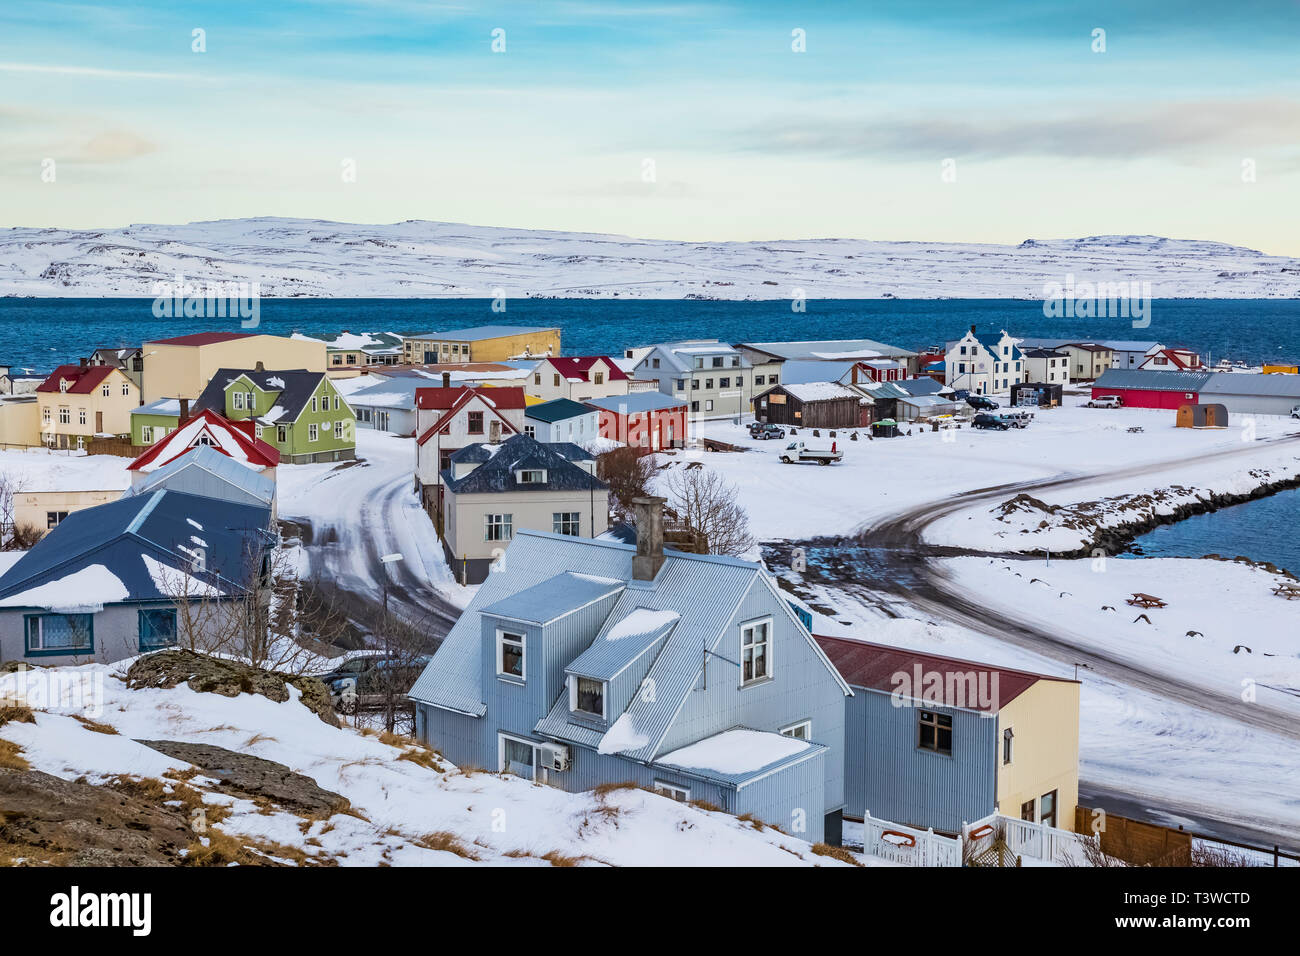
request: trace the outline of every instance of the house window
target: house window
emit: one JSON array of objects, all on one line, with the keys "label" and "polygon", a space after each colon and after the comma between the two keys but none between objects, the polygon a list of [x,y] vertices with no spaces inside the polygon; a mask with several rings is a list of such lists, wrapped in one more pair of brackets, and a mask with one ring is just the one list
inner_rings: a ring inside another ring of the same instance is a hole
[{"label": "house window", "polygon": [[536,426],[527,424],[524,427],[524,434],[528,437],[536,439]]},{"label": "house window", "polygon": [[259,440],[263,440],[264,428],[262,425],[255,425],[255,438]]},{"label": "house window", "polygon": [[689,789],[680,785],[660,780],[655,780],[653,786],[654,792],[667,797],[678,802],[689,802],[691,798]]},{"label": "house window", "polygon": [[712,367],[716,368],[720,368],[724,367],[724,361],[722,357],[712,357]]},{"label": "house window", "polygon": [[952,716],[921,709],[919,716],[919,748],[950,756],[952,752]]},{"label": "house window", "polygon": [[241,392],[233,392],[233,409],[238,410],[243,410],[245,406],[245,393]]},{"label": "house window", "polygon": [[712,411],[714,408],[714,404],[713,400],[705,400],[705,411]]},{"label": "house window", "polygon": [[93,623],[91,614],[43,614],[26,616],[26,654],[33,655],[93,652]]},{"label": "house window", "polygon": [[43,424],[49,424],[51,420],[51,409],[47,406],[43,406],[41,409],[41,416]]},{"label": "house window", "polygon": [[691,386],[692,390],[698,390],[700,387],[700,379],[692,379]]},{"label": "house window", "polygon": [[101,395],[104,397],[109,397],[110,393],[110,387],[108,383],[104,383],[101,388]]},{"label": "house window", "polygon": [[47,511],[47,530],[55,527],[68,516],[68,511]]},{"label": "house window", "polygon": [[730,387],[730,377],[721,377],[719,380],[719,387],[724,389]]},{"label": "house window", "polygon": [[485,541],[509,541],[512,537],[512,514],[486,514],[485,519]]},{"label": "house window", "polygon": [[605,695],[605,682],[585,677],[575,677],[575,689],[574,712],[600,717],[605,717],[604,699]]},{"label": "house window", "polygon": [[545,483],[546,479],[546,471],[539,469],[529,469],[525,470],[521,470],[517,473],[520,484],[536,484]]},{"label": "house window", "polygon": [[1003,731],[1002,759],[1003,765],[1008,765],[1012,763],[1014,734],[1012,728],[1008,727]]},{"label": "house window", "polygon": [[805,720],[780,729],[779,733],[782,735],[805,741],[811,740],[811,721]]},{"label": "house window", "polygon": [[85,408],[79,408],[78,412],[79,418],[79,424],[84,426],[87,422],[87,413]]},{"label": "house window", "polygon": [[143,444],[152,444],[154,431],[153,426],[146,426],[141,427],[141,436]]},{"label": "house window", "polygon": [[331,356],[333,366],[343,366],[343,355],[336,353]]},{"label": "house window", "polygon": [[735,380],[735,385],[739,388],[743,386],[743,377],[737,376]]},{"label": "house window", "polygon": [[697,401],[693,401],[691,404],[691,412],[700,412],[700,403]]},{"label": "house window", "polygon": [[1041,796],[1039,800],[1040,807],[1039,822],[1050,827],[1056,827],[1057,803],[1057,791],[1054,790]]},{"label": "house window", "polygon": [[334,422],[334,438],[341,441],[344,437],[344,423],[341,419]]},{"label": "house window", "polygon": [[484,430],[484,413],[480,411],[472,411],[467,413],[467,430],[469,434],[482,434]]},{"label": "house window", "polygon": [[773,374],[768,376],[768,384],[779,384],[779,379],[777,374]]},{"label": "house window", "polygon": [[765,384],[765,376],[761,375],[755,375],[755,385],[758,386]]},{"label": "house window", "polygon": [[536,746],[530,742],[503,735],[499,735],[499,747],[500,771],[534,781],[537,776]]},{"label": "house window", "polygon": [[337,411],[340,409],[340,399],[338,395],[333,396],[333,409]]},{"label": "house window", "polygon": [[652,361],[652,367],[658,369],[656,368],[660,368],[660,359],[655,357]]},{"label": "house window", "polygon": [[1030,822],[1036,822],[1036,802],[1033,798],[1021,804],[1021,819]]},{"label": "house window", "polygon": [[287,439],[287,426],[277,426],[277,442],[281,444],[285,443]]},{"label": "house window", "polygon": [[177,640],[176,611],[173,607],[164,609],[139,610],[139,651],[145,652],[175,645]]},{"label": "house window", "polygon": [[130,389],[130,385],[127,381],[121,384],[121,394],[128,397]]},{"label": "house window", "polygon": [[439,470],[447,470],[451,469],[451,456],[454,452],[449,450],[447,451],[442,451],[440,455]]},{"label": "house window", "polygon": [[712,390],[714,387],[714,379],[710,378],[705,379],[704,388],[707,390]]},{"label": "house window", "polygon": [[742,685],[767,679],[771,673],[770,649],[771,619],[744,624],[741,628],[741,653]]},{"label": "house window", "polygon": [[594,385],[603,385],[604,381],[604,372],[594,372]]},{"label": "house window", "polygon": [[498,630],[497,635],[497,675],[525,680],[525,640],[523,635],[515,634]]},{"label": "house window", "polygon": [[309,441],[314,442],[318,440],[319,434],[319,429],[317,423],[311,423],[308,427],[308,435]]},{"label": "house window", "polygon": [[580,536],[580,512],[563,512],[561,513],[553,513],[553,533],[574,536]]}]

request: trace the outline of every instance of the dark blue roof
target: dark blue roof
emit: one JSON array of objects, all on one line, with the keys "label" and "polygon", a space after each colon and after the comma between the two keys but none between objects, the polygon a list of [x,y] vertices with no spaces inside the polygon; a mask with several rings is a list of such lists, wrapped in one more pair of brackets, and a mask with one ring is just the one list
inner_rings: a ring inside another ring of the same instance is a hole
[{"label": "dark blue roof", "polygon": [[569,399],[559,398],[525,407],[525,416],[542,422],[553,423],[584,415],[592,414],[592,409],[585,405]]},{"label": "dark blue roof", "polygon": [[[228,594],[238,591],[249,578],[250,565],[260,553],[271,521],[270,508],[236,503],[169,490],[159,490],[149,494],[128,497],[70,514],[0,577],[0,600],[70,575],[86,567],[101,563],[122,581],[130,595],[126,600],[157,600],[171,597],[159,589],[144,558],[178,571],[188,573]],[[195,553],[202,550],[204,571],[194,571]]]},{"label": "dark blue roof", "polygon": [[[451,456],[452,463],[483,461],[473,472],[456,479],[451,469],[442,472],[443,481],[453,493],[485,493],[513,491],[576,490],[607,490],[608,486],[572,461],[590,459],[590,455],[572,443],[547,444],[538,442],[529,436],[517,434],[495,446],[478,444],[461,449]],[[519,484],[516,474],[519,470],[546,470],[546,482]]]}]

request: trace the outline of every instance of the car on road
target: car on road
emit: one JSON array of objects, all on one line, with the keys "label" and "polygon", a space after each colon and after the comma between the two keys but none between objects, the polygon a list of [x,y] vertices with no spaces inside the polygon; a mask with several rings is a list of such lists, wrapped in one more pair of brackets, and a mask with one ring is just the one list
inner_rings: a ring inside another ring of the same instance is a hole
[{"label": "car on road", "polygon": [[1009,430],[1012,427],[1010,423],[999,416],[985,413],[975,415],[972,424],[973,428],[984,429]]},{"label": "car on road", "polygon": [[759,440],[778,439],[782,439],[786,437],[786,433],[784,429],[772,423],[764,423],[754,422],[749,427],[749,432],[751,439]]},{"label": "car on road", "polygon": [[966,401],[969,407],[978,410],[993,410],[999,408],[999,404],[991,399],[981,395],[968,395]]},{"label": "car on road", "polygon": [[1097,408],[1114,409],[1123,407],[1123,400],[1121,396],[1110,395],[1095,398],[1086,403],[1084,407]]},{"label": "car on road", "polygon": [[1023,429],[1028,427],[1033,418],[1033,414],[1029,412],[1019,411],[1002,413],[998,416],[1014,428]]},{"label": "car on road", "polygon": [[832,443],[831,448],[808,448],[803,441],[791,442],[783,451],[780,458],[783,463],[792,463],[810,461],[814,461],[821,465],[826,465],[842,460],[843,452],[837,449],[836,443]]},{"label": "car on road", "polygon": [[349,691],[354,698],[383,693],[390,687],[398,693],[406,693],[432,658],[428,655],[404,656],[391,656],[380,653],[354,656],[345,661],[333,670],[318,677],[328,688],[337,707]]}]

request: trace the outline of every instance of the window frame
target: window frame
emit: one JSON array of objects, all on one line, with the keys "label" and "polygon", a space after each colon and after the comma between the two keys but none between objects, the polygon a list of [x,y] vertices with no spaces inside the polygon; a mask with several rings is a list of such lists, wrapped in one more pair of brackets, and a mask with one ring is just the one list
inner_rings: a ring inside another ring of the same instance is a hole
[{"label": "window frame", "polygon": [[[802,719],[779,729],[778,734],[807,742],[811,742],[812,738],[811,733],[811,719]],[[804,736],[793,732],[804,728]]]},{"label": "window frame", "polygon": [[[471,410],[466,412],[466,426],[467,434],[476,435],[484,434],[485,420],[485,413],[480,410]],[[477,427],[474,426],[477,420]]]},{"label": "window frame", "polygon": [[[572,512],[553,512],[553,533],[578,537],[582,536],[581,529],[581,510]],[[562,530],[566,527],[572,527],[573,530]]]},{"label": "window frame", "polygon": [[[571,675],[573,692],[571,702],[570,711],[575,715],[604,721],[608,719],[607,706],[609,681],[580,675]],[[582,696],[580,684],[584,681],[600,686],[600,711],[598,712],[582,709],[579,705]]]},{"label": "window frame", "polygon": [[[175,607],[159,607],[155,608],[140,608],[137,613],[137,643],[140,654],[179,646],[179,631],[177,625],[177,615]],[[146,616],[159,613],[170,613],[172,622],[173,640],[169,643],[155,643],[145,644],[145,624]]]},{"label": "window frame", "polygon": [[[916,748],[919,750],[950,758],[953,756],[954,730],[952,715],[943,713],[938,710],[918,709]],[[924,731],[928,726],[934,729],[934,746],[927,746],[924,742]],[[939,735],[942,730],[948,730],[948,750],[941,749],[939,743]],[[927,721],[927,717],[934,720]]]},{"label": "window frame", "polygon": [[[683,785],[655,778],[653,782],[653,791],[657,794],[661,795],[676,802],[687,803],[691,802],[691,789]],[[681,794],[680,798],[674,794]]]},{"label": "window frame", "polygon": [[[769,615],[743,622],[739,625],[740,649],[740,688],[744,688],[770,681],[774,672],[773,657],[774,618]],[[764,674],[745,679],[745,655],[747,646],[752,651],[760,646],[759,642],[747,642],[746,634],[755,631],[761,626],[765,627],[765,637],[761,644],[764,649]]]},{"label": "window frame", "polygon": [[[495,653],[496,677],[508,683],[522,684],[527,682],[527,645],[526,634],[520,634],[498,627],[496,631]],[[511,638],[510,644],[519,644],[519,675],[504,669],[504,650],[507,637]]]},{"label": "window frame", "polygon": [[1012,727],[1007,727],[1003,730],[1002,737],[1002,766],[1009,766],[1013,764],[1014,756],[1014,731]]},{"label": "window frame", "polygon": [[[484,540],[488,542],[499,541],[511,541],[513,537],[513,513],[485,513],[484,517],[485,523],[485,535]],[[496,537],[490,536],[490,532],[493,527],[504,529],[504,534]],[[501,520],[493,522],[493,518]]]},{"label": "window frame", "polygon": [[[95,654],[94,637],[94,615],[89,613],[77,614],[67,614],[48,612],[24,613],[23,645],[25,657],[91,655]],[[87,645],[73,648],[33,648],[31,643],[32,635],[32,623],[37,622],[43,639],[43,627],[38,624],[45,618],[85,618],[88,624],[87,631]]]}]

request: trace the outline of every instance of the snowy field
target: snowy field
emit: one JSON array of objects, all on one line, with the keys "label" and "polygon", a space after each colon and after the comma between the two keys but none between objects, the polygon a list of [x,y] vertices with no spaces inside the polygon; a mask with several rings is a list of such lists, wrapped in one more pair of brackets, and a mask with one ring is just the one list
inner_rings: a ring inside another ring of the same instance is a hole
[{"label": "snowy field", "polygon": [[[31,767],[70,780],[103,781],[118,774],[157,779],[190,769],[187,764],[136,742],[141,739],[204,743],[278,762],[349,799],[354,815],[337,813],[327,819],[310,818],[205,789],[216,782],[197,775],[189,781],[210,807],[224,806],[231,814],[215,826],[225,833],[269,842],[321,860],[332,859],[344,865],[550,865],[558,859],[583,865],[764,866],[848,865],[813,852],[810,844],[770,828],[758,829],[732,816],[687,805],[638,789],[571,794],[509,776],[477,772],[463,773],[402,740],[389,744],[351,729],[330,727],[298,702],[299,692],[291,687],[289,701],[278,703],[251,693],[232,698],[192,691],[183,684],[171,689],[128,689],[120,678],[131,661],[116,664],[28,671],[0,677],[0,699],[32,700],[52,672],[103,686],[103,702],[91,713],[53,707],[37,710],[35,723],[8,722],[0,728],[0,736],[18,745]],[[117,733],[93,731],[75,718],[75,712],[112,727]],[[861,858],[865,865],[886,865],[883,861]]]},{"label": "snowy field", "polygon": [[42,449],[0,451],[0,478],[13,492],[66,491],[123,491],[131,485],[130,475],[126,468],[131,459],[110,455],[87,455],[83,452],[64,452]]},{"label": "snowy field", "polygon": [[[1172,411],[1140,409],[1103,410],[1083,407],[1084,396],[1067,394],[1065,407],[1039,410],[1029,428],[1004,431],[962,429],[933,432],[911,425],[911,437],[867,440],[864,428],[855,442],[842,429],[835,440],[845,456],[840,463],[824,467],[812,463],[785,465],[778,458],[787,440],[752,441],[745,426],[725,421],[704,422],[692,434],[748,447],[746,453],[719,453],[690,450],[660,459],[665,462],[700,461],[738,487],[738,500],[748,512],[752,532],[760,541],[849,534],[905,510],[963,492],[1014,482],[1041,480],[1065,474],[1083,475],[1167,462],[1175,466],[1144,483],[1152,488],[1177,483],[1197,484],[1204,470],[1218,486],[1236,481],[1257,464],[1300,466],[1300,445],[1272,447],[1265,441],[1250,443],[1254,449],[1245,456],[1214,465],[1179,464],[1200,455],[1243,447],[1243,427],[1215,430],[1177,429]],[[929,538],[938,542],[1004,549],[1009,545],[994,536],[1006,529],[982,521],[978,532],[964,533],[965,514],[936,523]],[[1278,416],[1255,416],[1253,433],[1259,440],[1300,433],[1300,421]],[[1079,492],[1089,498],[1143,489],[1141,481],[1100,479]],[[828,446],[832,440],[824,429],[819,439],[801,427],[797,439]]]}]

